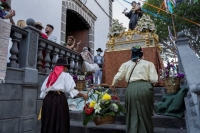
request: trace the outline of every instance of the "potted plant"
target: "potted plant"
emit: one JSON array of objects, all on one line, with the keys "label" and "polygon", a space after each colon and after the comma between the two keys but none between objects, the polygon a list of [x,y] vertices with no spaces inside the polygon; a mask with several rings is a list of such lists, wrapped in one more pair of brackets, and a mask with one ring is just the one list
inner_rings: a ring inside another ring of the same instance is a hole
[{"label": "potted plant", "polygon": [[[108,95],[108,89],[104,91],[103,92],[102,87],[99,86],[99,91],[95,90],[92,92],[95,92],[91,95],[89,96],[93,96],[97,98],[96,99],[92,101],[87,103],[85,101],[85,105],[83,111],[84,118],[83,125],[86,126],[90,120],[93,120],[96,125],[101,125],[115,122],[115,118],[117,114],[122,114],[124,111],[125,110],[123,106],[119,101],[119,99],[116,93],[112,97],[109,93]],[[92,89],[94,88],[93,86],[88,92]],[[97,96],[94,96],[95,95]]]},{"label": "potted plant", "polygon": [[167,60],[167,65],[164,70],[163,68],[161,71],[161,75],[160,79],[164,80],[165,86],[167,90],[167,93],[171,93],[176,92],[179,90],[180,82],[183,78],[184,80],[184,74],[182,74],[178,73],[177,68],[178,67],[176,67],[168,61]]}]

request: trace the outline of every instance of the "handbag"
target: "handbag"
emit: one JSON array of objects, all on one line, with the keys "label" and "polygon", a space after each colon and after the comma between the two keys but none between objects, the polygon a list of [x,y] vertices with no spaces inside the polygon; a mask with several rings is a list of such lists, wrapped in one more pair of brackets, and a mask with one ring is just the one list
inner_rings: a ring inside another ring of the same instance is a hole
[{"label": "handbag", "polygon": [[127,87],[130,81],[130,79],[135,68],[137,64],[140,60],[139,61],[138,60],[132,70],[128,80]]}]

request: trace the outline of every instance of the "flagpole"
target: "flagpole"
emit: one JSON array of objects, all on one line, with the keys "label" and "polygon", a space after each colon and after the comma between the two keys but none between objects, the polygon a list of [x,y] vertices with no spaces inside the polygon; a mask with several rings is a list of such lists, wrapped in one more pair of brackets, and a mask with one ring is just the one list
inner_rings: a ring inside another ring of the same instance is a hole
[{"label": "flagpole", "polygon": [[174,19],[173,15],[171,15],[173,28],[174,32],[175,40],[177,38],[176,31],[174,23]]},{"label": "flagpole", "polygon": [[[174,25],[174,18],[173,15],[171,14],[171,17],[172,17],[172,25],[173,25],[174,35],[175,36],[175,40],[177,38],[177,35],[176,35],[176,29],[175,29],[175,25]],[[174,46],[176,50],[176,44],[174,44]],[[175,52],[173,51],[174,55],[176,55]],[[175,62],[176,62],[176,56],[175,56]],[[173,40],[172,40],[173,41]],[[172,42],[173,43],[173,42]]]}]

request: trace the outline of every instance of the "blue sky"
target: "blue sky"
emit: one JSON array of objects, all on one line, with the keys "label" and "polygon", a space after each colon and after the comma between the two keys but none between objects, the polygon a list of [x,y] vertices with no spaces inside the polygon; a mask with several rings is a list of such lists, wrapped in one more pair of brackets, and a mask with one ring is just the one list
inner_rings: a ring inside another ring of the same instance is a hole
[{"label": "blue sky", "polygon": [[[127,4],[124,0],[114,0],[113,5],[113,17],[114,19],[118,19],[120,23],[122,22],[124,26],[124,27],[128,28],[129,20],[123,13],[122,15],[122,13],[125,8],[122,6],[124,6],[129,10],[127,10],[128,12],[131,8],[131,6],[128,2]],[[137,0],[134,1],[139,2],[142,4],[141,1]],[[131,2],[134,0],[128,0],[127,1]],[[121,3],[122,5],[119,4]]]}]

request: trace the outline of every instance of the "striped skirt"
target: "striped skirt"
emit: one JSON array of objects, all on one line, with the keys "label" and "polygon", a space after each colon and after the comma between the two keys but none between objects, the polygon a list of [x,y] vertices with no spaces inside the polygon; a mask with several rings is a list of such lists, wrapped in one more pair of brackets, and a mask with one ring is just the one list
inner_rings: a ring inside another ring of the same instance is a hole
[{"label": "striped skirt", "polygon": [[64,93],[62,92],[53,91],[49,91],[47,95],[45,97],[43,101],[42,109],[41,124],[41,133],[69,133],[70,129],[70,128],[69,110],[67,100]]},{"label": "striped skirt", "polygon": [[129,83],[129,84],[126,91],[125,98],[126,116],[126,133],[153,133],[153,129],[154,129],[152,117],[154,106],[154,91],[152,86],[151,83],[144,81],[136,81]]}]

